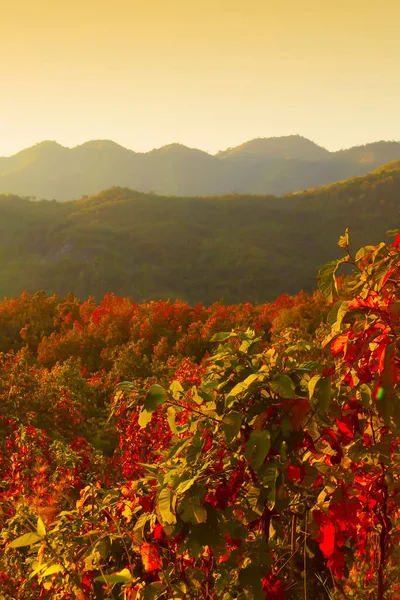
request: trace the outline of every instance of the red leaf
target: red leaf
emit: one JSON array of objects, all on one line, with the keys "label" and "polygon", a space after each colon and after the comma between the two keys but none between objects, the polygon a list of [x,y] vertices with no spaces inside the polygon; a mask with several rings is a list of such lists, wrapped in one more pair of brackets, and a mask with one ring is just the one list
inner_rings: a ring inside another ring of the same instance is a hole
[{"label": "red leaf", "polygon": [[348,342],[349,333],[345,333],[335,338],[331,344],[331,355],[336,356],[342,353],[342,352],[346,350]]},{"label": "red leaf", "polygon": [[145,542],[140,548],[140,552],[145,570],[148,571],[159,570],[162,566],[162,562],[156,545]]},{"label": "red leaf", "polygon": [[330,558],[334,552],[335,546],[335,527],[331,521],[327,521],[321,526],[320,531],[320,536],[321,540],[319,545],[322,552],[325,558]]}]

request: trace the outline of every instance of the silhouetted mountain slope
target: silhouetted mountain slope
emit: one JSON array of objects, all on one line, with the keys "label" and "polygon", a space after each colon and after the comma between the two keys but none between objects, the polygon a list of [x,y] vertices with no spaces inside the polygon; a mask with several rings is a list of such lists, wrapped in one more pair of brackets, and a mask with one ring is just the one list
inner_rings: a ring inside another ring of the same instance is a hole
[{"label": "silhouetted mountain slope", "polygon": [[311,141],[301,136],[296,135],[288,136],[265,138],[260,138],[252,140],[233,148],[230,148],[217,154],[219,158],[245,157],[250,159],[254,157],[277,157],[287,159],[296,159],[306,161],[310,161],[326,159],[330,156],[330,152]]},{"label": "silhouetted mountain slope", "polygon": [[9,157],[0,158],[0,193],[11,193],[38,198],[68,200],[85,195],[92,195],[111,186],[125,186],[145,192],[153,191],[158,194],[183,196],[190,195],[217,195],[234,192],[257,194],[283,194],[364,174],[373,169],[392,160],[400,159],[400,142],[379,142],[336,152],[331,152],[300,136],[283,136],[285,137],[256,139],[214,155],[178,144],[173,144],[145,153],[136,153],[108,140],[91,141],[71,149],[63,147],[54,142],[43,142]]},{"label": "silhouetted mountain slope", "polygon": [[314,286],[316,269],[327,261],[336,257],[335,242],[346,226],[350,227],[351,241],[353,248],[383,240],[386,229],[400,226],[400,160],[362,177],[281,197],[230,194],[216,197],[171,197],[150,195],[120,187],[111,188],[89,198],[63,203],[47,201],[34,202],[15,196],[0,196],[0,296],[18,294],[24,289],[33,292],[41,288],[64,296],[71,291],[83,298],[93,294],[97,298],[110,291],[139,300],[180,297],[193,303],[200,301],[211,303],[223,297],[228,302],[261,301],[271,299],[282,293],[296,293],[301,289],[311,290]]}]

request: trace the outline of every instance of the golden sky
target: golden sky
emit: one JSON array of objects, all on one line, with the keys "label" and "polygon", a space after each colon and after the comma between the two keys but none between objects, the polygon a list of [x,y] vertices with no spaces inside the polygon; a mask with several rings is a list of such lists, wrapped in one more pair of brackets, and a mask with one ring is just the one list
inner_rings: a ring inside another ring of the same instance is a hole
[{"label": "golden sky", "polygon": [[110,139],[139,152],[174,142],[178,142],[212,152],[258,137],[293,134],[301,134],[332,150],[381,139],[400,139],[400,0],[68,0],[0,0],[0,155],[7,155],[45,139],[56,140],[64,145],[73,146],[91,139]]}]

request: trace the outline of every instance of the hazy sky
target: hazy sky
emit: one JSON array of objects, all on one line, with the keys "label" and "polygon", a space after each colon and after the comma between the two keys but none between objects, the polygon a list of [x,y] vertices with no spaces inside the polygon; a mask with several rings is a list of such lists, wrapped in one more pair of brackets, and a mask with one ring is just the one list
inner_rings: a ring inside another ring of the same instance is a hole
[{"label": "hazy sky", "polygon": [[0,155],[8,155],[44,139],[56,140],[64,145],[73,146],[90,139],[111,139],[136,151],[145,151],[174,141],[213,152],[254,138],[299,133],[330,149],[335,149],[381,139],[400,139],[400,0],[62,0],[0,0]]}]

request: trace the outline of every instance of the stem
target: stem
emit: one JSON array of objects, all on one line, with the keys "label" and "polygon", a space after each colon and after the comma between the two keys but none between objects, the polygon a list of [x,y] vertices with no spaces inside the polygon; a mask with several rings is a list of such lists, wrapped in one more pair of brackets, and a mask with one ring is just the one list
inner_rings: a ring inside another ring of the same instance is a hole
[{"label": "stem", "polygon": [[383,501],[380,513],[378,516],[381,526],[381,530],[379,536],[379,553],[378,576],[377,600],[384,600],[384,593],[385,589],[384,582],[384,570],[386,557],[387,535],[388,531],[387,524],[388,520],[387,511],[387,506],[388,492],[385,480],[385,468],[383,464],[381,464],[382,473],[382,477],[381,481],[382,483]]},{"label": "stem", "polygon": [[271,512],[266,506],[265,508],[262,517],[262,523],[265,541],[267,545],[269,542],[270,525],[271,519]]},{"label": "stem", "polygon": [[304,577],[304,600],[307,600],[307,560],[306,545],[306,541],[308,522],[308,517],[307,512],[306,510],[305,517],[305,523],[304,540],[303,555]]},{"label": "stem", "polygon": [[209,415],[206,414],[201,411],[194,408],[190,406],[184,406],[177,402],[174,402],[168,399],[165,402],[166,405],[175,406],[188,411],[191,412],[196,413],[202,416],[215,422],[220,423],[224,420],[222,419],[218,419]]},{"label": "stem", "polygon": [[294,513],[292,517],[291,536],[291,552],[292,554],[291,558],[290,573],[292,580],[294,577],[295,565],[295,561],[296,539],[296,533],[297,515]]}]

